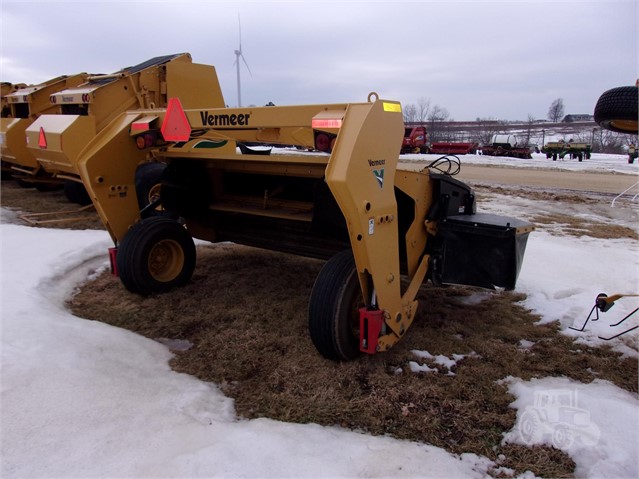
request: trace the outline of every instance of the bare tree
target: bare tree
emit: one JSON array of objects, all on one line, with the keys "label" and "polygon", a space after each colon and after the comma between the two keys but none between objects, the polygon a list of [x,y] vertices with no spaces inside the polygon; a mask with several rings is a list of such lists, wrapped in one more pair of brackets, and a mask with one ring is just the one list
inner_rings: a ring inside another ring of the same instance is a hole
[{"label": "bare tree", "polygon": [[413,104],[408,104],[403,107],[403,112],[404,122],[406,123],[413,122],[417,121],[418,112],[417,107]]},{"label": "bare tree", "polygon": [[476,121],[477,127],[471,140],[483,145],[489,145],[492,143],[492,139],[495,134],[500,134],[505,132],[503,121],[499,121],[493,118],[477,118]]},{"label": "bare tree", "polygon": [[431,141],[443,140],[444,135],[444,130],[441,124],[449,119],[449,114],[448,110],[438,105],[434,105],[430,110],[427,118],[429,123],[429,134]]},{"label": "bare tree", "polygon": [[562,98],[557,98],[559,99],[554,100],[549,108],[547,118],[556,123],[564,116],[564,104]]},{"label": "bare tree", "polygon": [[526,123],[526,127],[522,134],[523,145],[529,146],[531,142],[532,132],[532,127],[535,122],[535,118],[533,114],[528,114],[527,120]]},{"label": "bare tree", "polygon": [[417,121],[422,122],[422,123],[426,121],[428,117],[430,109],[430,100],[423,97],[419,97],[416,110]]},{"label": "bare tree", "polygon": [[591,131],[582,131],[572,135],[575,141],[584,143],[591,144],[593,152],[613,154],[625,154],[627,147],[631,144],[636,144],[637,136],[619,133],[599,128],[596,128]]},{"label": "bare tree", "polygon": [[602,129],[599,129],[599,135],[593,135],[596,143],[598,143],[598,150],[603,153],[620,154],[626,153],[624,147],[626,139],[629,135],[623,134]]}]

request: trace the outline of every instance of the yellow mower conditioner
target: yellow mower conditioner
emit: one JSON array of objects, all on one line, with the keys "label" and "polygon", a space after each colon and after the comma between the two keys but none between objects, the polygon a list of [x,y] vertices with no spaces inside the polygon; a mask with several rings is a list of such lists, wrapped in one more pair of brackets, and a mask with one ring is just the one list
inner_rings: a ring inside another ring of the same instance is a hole
[{"label": "yellow mower conditioner", "polygon": [[[167,107],[123,112],[93,137],[77,157],[77,171],[115,244],[111,252],[112,265],[127,289],[143,295],[163,292],[189,283],[196,262],[193,238],[214,242],[227,241],[328,260],[315,282],[308,308],[310,336],[321,355],[340,361],[388,350],[404,336],[416,316],[416,293],[425,281],[514,289],[532,225],[517,219],[477,213],[473,190],[433,164],[416,172],[397,164],[404,131],[401,104],[370,94],[364,103],[226,108],[203,101],[197,106],[186,106],[179,97],[169,99]],[[283,150],[286,154],[260,154],[246,145],[292,145],[309,149],[330,142],[330,154],[313,154],[300,150]],[[151,188],[156,188],[154,197],[146,206],[138,200]],[[153,176],[145,180],[144,169],[153,169]]]}]

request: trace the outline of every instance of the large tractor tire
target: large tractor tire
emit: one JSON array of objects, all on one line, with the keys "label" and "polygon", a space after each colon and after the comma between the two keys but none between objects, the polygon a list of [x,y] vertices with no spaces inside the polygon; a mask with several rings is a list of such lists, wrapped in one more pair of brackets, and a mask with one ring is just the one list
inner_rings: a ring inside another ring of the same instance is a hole
[{"label": "large tractor tire", "polygon": [[[135,175],[135,181],[136,193],[140,210],[142,210],[154,201],[159,198],[161,185],[162,176],[166,168],[166,164],[155,162],[141,164],[137,169]],[[158,207],[146,212],[145,217],[154,216],[162,215],[162,209],[159,205]]]},{"label": "large tractor tire", "polygon": [[196,257],[195,246],[192,238],[185,228],[176,221],[166,217],[154,216],[142,220],[130,229],[119,246],[116,260],[118,273],[123,284],[129,291],[143,295],[165,292],[176,287],[185,285],[191,278],[195,267]]},{"label": "large tractor tire", "polygon": [[638,134],[638,95],[639,87],[633,86],[625,86],[611,89],[603,93],[597,102],[594,112],[594,120],[601,128],[621,133]]},{"label": "large tractor tire", "polygon": [[310,336],[316,348],[325,358],[333,360],[352,360],[360,355],[359,342],[359,308],[364,306],[362,298],[358,276],[353,255],[349,249],[336,255],[325,264],[317,277],[311,293],[308,315]]}]

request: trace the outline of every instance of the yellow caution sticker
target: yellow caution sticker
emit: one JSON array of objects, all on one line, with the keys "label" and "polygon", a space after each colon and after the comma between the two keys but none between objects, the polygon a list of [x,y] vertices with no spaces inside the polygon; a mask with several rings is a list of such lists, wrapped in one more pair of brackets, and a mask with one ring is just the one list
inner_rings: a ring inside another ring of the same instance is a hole
[{"label": "yellow caution sticker", "polygon": [[400,113],[402,112],[401,105],[402,104],[396,103],[383,102],[383,107],[384,111],[389,112],[396,112]]}]

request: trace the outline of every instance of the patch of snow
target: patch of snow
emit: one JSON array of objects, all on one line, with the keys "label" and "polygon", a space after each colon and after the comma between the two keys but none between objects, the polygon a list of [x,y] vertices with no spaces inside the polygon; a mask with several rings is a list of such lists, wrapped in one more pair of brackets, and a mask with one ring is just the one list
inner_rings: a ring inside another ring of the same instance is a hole
[{"label": "patch of snow", "polygon": [[[435,364],[442,366],[448,370],[447,375],[454,376],[455,374],[451,369],[456,366],[459,361],[467,357],[480,357],[474,352],[467,354],[453,354],[451,358],[443,355],[433,355],[427,351],[411,350],[412,353],[419,358],[427,360]],[[425,364],[421,365],[413,361],[409,361],[410,369],[414,372],[439,372],[439,370],[435,368],[431,368]]]},{"label": "patch of snow", "polygon": [[532,348],[533,345],[534,347],[535,342],[523,339],[521,339],[518,344],[519,344],[520,349],[528,350]]},{"label": "patch of snow", "polygon": [[476,305],[481,303],[492,298],[494,293],[489,291],[480,291],[482,292],[477,292],[470,295],[457,298],[456,301],[464,305]]},{"label": "patch of snow", "polygon": [[435,368],[431,368],[428,366],[424,364],[420,364],[414,361],[409,361],[408,365],[412,373],[434,372],[438,372],[439,371]]}]

